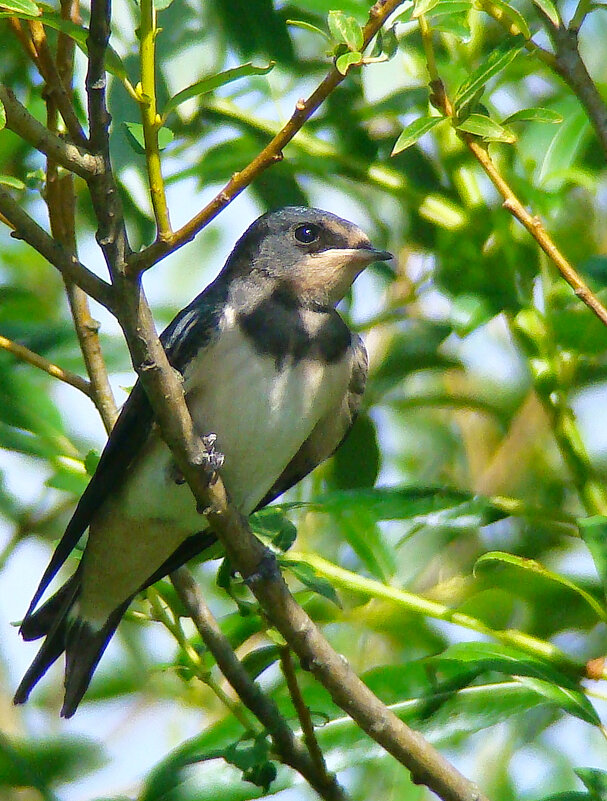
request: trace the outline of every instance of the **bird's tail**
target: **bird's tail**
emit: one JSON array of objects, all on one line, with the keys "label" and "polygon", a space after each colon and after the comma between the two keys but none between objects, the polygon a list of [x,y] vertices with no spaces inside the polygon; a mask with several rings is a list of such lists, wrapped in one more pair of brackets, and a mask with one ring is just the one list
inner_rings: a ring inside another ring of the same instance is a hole
[{"label": "bird's tail", "polygon": [[100,629],[95,629],[88,623],[75,615],[74,607],[78,599],[80,588],[79,570],[41,607],[27,616],[21,624],[20,632],[25,640],[33,640],[45,637],[44,642],[22,680],[14,696],[14,704],[21,704],[26,702],[32,689],[65,650],[66,656],[65,679],[65,696],[61,716],[72,717],[90,682],[92,675],[131,599],[116,609]]},{"label": "bird's tail", "polygon": [[[64,651],[66,655],[65,672],[65,696],[61,714],[64,718],[72,716],[86,691],[99,661],[134,595],[129,598],[115,609],[100,628],[96,628],[87,621],[77,615],[77,604],[81,588],[80,569],[47,601],[38,609],[26,614],[19,631],[25,640],[45,639],[37,655],[21,681],[14,697],[14,704],[22,704],[26,702],[32,689]],[[143,590],[180,566],[197,554],[210,548],[217,542],[212,532],[205,531],[189,536],[139,590]]]}]

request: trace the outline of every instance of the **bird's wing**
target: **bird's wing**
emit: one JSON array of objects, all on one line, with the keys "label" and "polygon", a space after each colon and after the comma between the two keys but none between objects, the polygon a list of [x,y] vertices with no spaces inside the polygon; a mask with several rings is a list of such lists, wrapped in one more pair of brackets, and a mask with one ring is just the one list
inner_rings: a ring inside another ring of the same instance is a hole
[{"label": "bird's wing", "polygon": [[[124,482],[124,478],[152,429],[153,413],[142,385],[138,380],[124,405],[103,451],[96,470],[79,501],[74,513],[44,573],[24,619],[26,621],[37,605],[43,594],[86,530],[96,512],[112,492]],[[195,352],[208,344],[217,328],[222,306],[222,298],[212,285],[178,314],[162,334],[160,338],[172,366],[182,372]]]},{"label": "bird's wing", "polygon": [[331,456],[339,447],[349,432],[355,420],[360,408],[365,387],[368,369],[368,359],[365,347],[360,337],[353,333],[352,338],[352,364],[348,390],[339,409],[333,408],[321,419],[277,480],[255,509],[259,510],[292,487],[322,462]]}]

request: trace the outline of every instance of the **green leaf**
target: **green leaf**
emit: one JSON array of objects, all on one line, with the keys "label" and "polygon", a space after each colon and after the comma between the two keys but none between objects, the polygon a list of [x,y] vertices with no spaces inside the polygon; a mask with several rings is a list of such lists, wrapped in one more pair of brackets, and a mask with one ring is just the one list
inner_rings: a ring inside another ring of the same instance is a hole
[{"label": "green leaf", "polygon": [[519,110],[508,117],[501,123],[505,125],[516,122],[528,121],[557,124],[563,122],[563,116],[556,111],[546,108],[537,107]]},{"label": "green leaf", "polygon": [[552,0],[533,0],[534,4],[541,10],[545,13],[555,26],[560,26],[561,22],[560,16],[558,10],[552,2]]},{"label": "green leaf", "polygon": [[302,561],[289,560],[288,562],[281,563],[291,571],[301,583],[305,585],[307,588],[331,601],[341,609],[341,604],[335,590],[328,580],[320,575],[308,564]]},{"label": "green leaf", "polygon": [[308,22],[299,20],[287,19],[286,24],[290,26],[295,27],[312,32],[321,36],[327,41],[330,41],[330,37],[324,31]]},{"label": "green leaf", "polygon": [[338,71],[343,75],[347,73],[350,66],[360,64],[363,55],[357,51],[352,52],[348,52],[341,55],[336,59],[335,65]]},{"label": "green leaf", "polygon": [[600,726],[600,720],[588,698],[570,678],[555,668],[552,663],[542,661],[514,648],[497,644],[480,642],[469,642],[452,645],[441,655],[431,658],[430,662],[439,666],[444,662],[457,661],[475,673],[470,673],[470,680],[489,671],[497,671],[514,677],[545,698],[571,714],[595,726]]},{"label": "green leaf", "polygon": [[577,768],[575,772],[590,792],[593,801],[607,801],[607,772],[593,768]]},{"label": "green leaf", "polygon": [[457,91],[454,101],[454,105],[456,112],[466,105],[487,83],[490,79],[505,69],[514,59],[524,46],[524,40],[520,37],[506,41],[492,51],[485,61],[464,80]]},{"label": "green leaf", "polygon": [[23,14],[32,17],[39,17],[42,12],[32,0],[3,0],[0,4],[0,9],[6,10],[14,15],[18,15]]},{"label": "green leaf", "polygon": [[281,511],[275,507],[269,507],[260,510],[251,517],[250,521],[253,531],[259,536],[264,537],[272,543],[274,547],[283,552],[287,551],[292,547],[297,535],[297,528]]},{"label": "green leaf", "polygon": [[64,783],[85,775],[103,764],[102,751],[100,745],[82,737],[58,737],[51,739],[39,739],[35,742],[13,739],[0,732],[0,787],[47,787],[60,782]]},{"label": "green leaf", "polygon": [[594,612],[599,620],[607,621],[607,612],[602,606],[592,595],[569,579],[559,574],[552,572],[535,560],[523,558],[516,555],[503,552],[494,551],[483,554],[475,563],[475,572],[479,565],[489,562],[501,562],[533,573],[563,586],[572,591],[582,598]]},{"label": "green leaf", "polygon": [[576,99],[572,99],[568,104],[563,114],[564,118],[563,122],[556,131],[547,149],[539,171],[538,182],[542,184],[554,176],[558,176],[564,171],[570,168],[574,162],[586,139],[591,134],[591,126],[584,109],[580,107]]},{"label": "green leaf", "polygon": [[90,449],[87,453],[84,460],[84,465],[87,475],[92,476],[96,469],[100,460],[100,452],[94,449]]},{"label": "green leaf", "polygon": [[457,125],[457,129],[483,138],[486,141],[498,141],[508,143],[513,143],[517,140],[515,134],[488,117],[484,115],[474,113],[467,116],[465,120]]},{"label": "green leaf", "polygon": [[417,18],[422,15],[427,13],[431,10],[435,8],[440,2],[440,0],[418,0],[415,4],[415,9],[413,13],[413,18]]},{"label": "green leaf", "polygon": [[18,190],[22,190],[26,188],[26,186],[23,182],[16,178],[12,176],[0,175],[0,184],[8,186]]},{"label": "green leaf", "polygon": [[251,677],[255,679],[264,671],[273,664],[280,658],[280,647],[274,644],[261,647],[249,652],[241,659],[241,663],[245,668]]},{"label": "green leaf", "polygon": [[391,153],[392,157],[415,144],[422,136],[430,131],[446,119],[441,116],[428,116],[419,118],[404,128],[397,140]]},{"label": "green leaf", "polygon": [[521,33],[528,41],[531,37],[531,33],[525,19],[517,9],[509,3],[502,0],[478,0],[478,7],[483,8],[488,7],[491,9],[492,15],[497,17],[498,13],[501,20],[506,19],[514,26],[509,29],[512,34]]},{"label": "green leaf", "polygon": [[249,62],[237,67],[226,70],[198,81],[182,90],[167,101],[162,113],[163,120],[181,104],[194,97],[203,95],[213,91],[218,88],[244,77],[267,74],[273,69],[275,62],[271,62],[266,66],[255,66]]},{"label": "green leaf", "polygon": [[0,103],[0,130],[4,129],[6,125],[6,113],[4,105],[1,100]]},{"label": "green leaf", "polygon": [[330,11],[328,15],[328,24],[329,30],[334,41],[338,43],[345,43],[351,51],[360,51],[363,45],[364,39],[362,28],[354,18],[346,15],[343,11]]},{"label": "green leaf", "polygon": [[372,419],[366,414],[359,414],[348,435],[331,460],[330,471],[328,478],[332,486],[338,489],[346,490],[373,486],[378,476],[380,465],[380,454],[376,428]]},{"label": "green leaf", "polygon": [[593,707],[583,692],[560,686],[547,681],[529,676],[520,676],[516,679],[527,687],[533,690],[555,705],[572,715],[594,726],[601,726],[601,721]]},{"label": "green leaf", "polygon": [[578,524],[581,536],[589,549],[602,584],[604,594],[607,599],[607,517],[600,515],[579,519]]},{"label": "green leaf", "polygon": [[[127,140],[135,152],[140,155],[145,154],[145,145],[143,127],[142,123],[128,122],[122,122],[127,135]],[[168,128],[163,126],[158,131],[158,141],[159,149],[162,150],[168,146],[173,140],[173,132]]]}]

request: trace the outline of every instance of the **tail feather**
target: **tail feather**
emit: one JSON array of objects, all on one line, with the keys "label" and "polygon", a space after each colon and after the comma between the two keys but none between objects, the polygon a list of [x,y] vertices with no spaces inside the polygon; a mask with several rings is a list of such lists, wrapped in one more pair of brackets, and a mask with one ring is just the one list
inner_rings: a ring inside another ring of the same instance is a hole
[{"label": "tail feather", "polygon": [[43,613],[46,607],[46,613],[38,615],[38,613],[27,615],[22,624],[21,630],[25,639],[36,639],[42,636],[46,636],[43,643],[32,663],[26,672],[14,696],[14,704],[21,704],[26,702],[32,689],[64,651],[67,633],[70,623],[69,615],[79,592],[78,571],[38,612]]},{"label": "tail feather", "polygon": [[93,674],[109,642],[132,599],[131,597],[110,615],[101,629],[96,630],[86,621],[80,618],[74,621],[67,632],[67,640],[65,644],[66,659],[65,670],[65,693],[61,716],[67,718],[71,717],[75,712],[90,683]]},{"label": "tail feather", "polygon": [[[100,628],[96,628],[87,621],[77,616],[76,606],[81,587],[80,569],[47,601],[38,610],[29,610],[20,627],[20,632],[25,640],[33,640],[45,637],[37,655],[21,681],[14,697],[14,704],[24,704],[34,687],[65,650],[65,695],[61,715],[67,718],[73,715],[89,685],[98,663],[134,595],[117,607]],[[189,536],[154,573],[139,590],[143,590],[214,544],[217,540],[209,530]]]}]

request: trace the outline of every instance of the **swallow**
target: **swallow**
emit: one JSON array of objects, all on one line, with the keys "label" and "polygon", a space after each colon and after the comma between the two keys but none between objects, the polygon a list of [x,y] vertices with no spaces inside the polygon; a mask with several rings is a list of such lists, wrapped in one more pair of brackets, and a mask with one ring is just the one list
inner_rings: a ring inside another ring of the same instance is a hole
[{"label": "swallow", "polygon": [[[367,376],[367,353],[360,337],[351,331],[335,308],[361,271],[371,263],[392,258],[390,253],[374,248],[361,228],[328,212],[310,208],[288,207],[263,215],[250,226],[236,244],[218,277],[173,319],[160,338],[171,366],[181,374],[186,402],[195,426],[210,450],[232,503],[246,516],[270,503],[334,453],[349,431],[359,410]],[[148,398],[138,380],[123,407],[95,471],[45,571],[19,630],[25,640],[45,639],[16,692],[14,702],[21,705],[48,669],[65,651],[65,693],[61,716],[71,717],[82,700],[100,658],[132,599],[141,591],[214,543],[212,531],[204,529],[194,498],[155,425]],[[87,530],[89,536],[75,572],[46,603],[38,606],[48,586]]]}]

